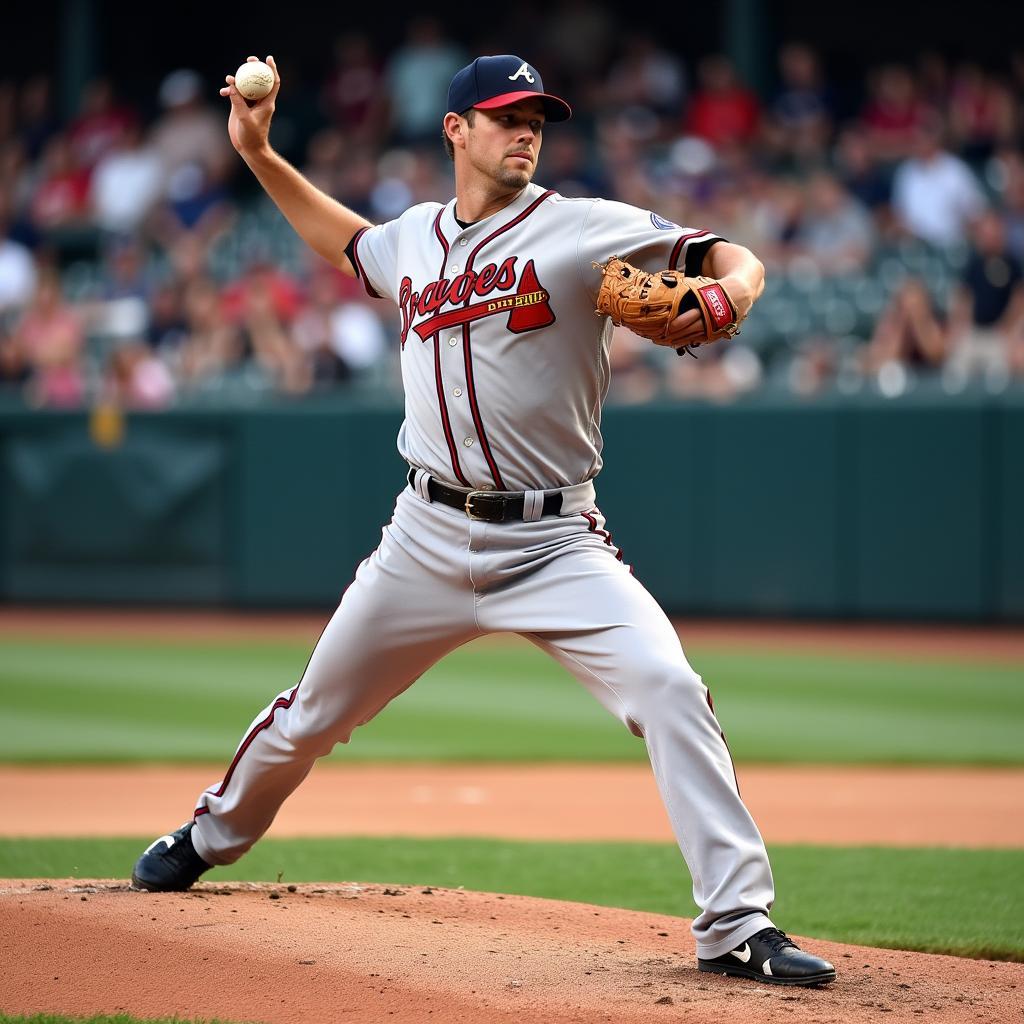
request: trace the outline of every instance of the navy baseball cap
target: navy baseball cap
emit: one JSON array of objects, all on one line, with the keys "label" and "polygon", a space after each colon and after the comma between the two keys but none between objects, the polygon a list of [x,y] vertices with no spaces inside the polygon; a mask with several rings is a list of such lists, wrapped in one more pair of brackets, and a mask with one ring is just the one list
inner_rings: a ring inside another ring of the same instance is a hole
[{"label": "navy baseball cap", "polygon": [[448,110],[462,115],[471,108],[490,109],[514,103],[520,100],[535,97],[542,99],[547,120],[554,122],[570,119],[572,112],[568,104],[560,98],[544,92],[541,76],[537,70],[517,55],[480,56],[453,76],[448,93]]}]

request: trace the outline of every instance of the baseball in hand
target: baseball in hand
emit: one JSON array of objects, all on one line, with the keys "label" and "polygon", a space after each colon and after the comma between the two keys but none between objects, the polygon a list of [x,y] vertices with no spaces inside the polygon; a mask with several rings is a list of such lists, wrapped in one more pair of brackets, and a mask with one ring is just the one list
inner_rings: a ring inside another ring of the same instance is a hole
[{"label": "baseball in hand", "polygon": [[270,93],[274,85],[274,74],[271,68],[265,63],[261,61],[248,61],[240,66],[235,74],[234,84],[239,93],[248,100],[260,100]]}]

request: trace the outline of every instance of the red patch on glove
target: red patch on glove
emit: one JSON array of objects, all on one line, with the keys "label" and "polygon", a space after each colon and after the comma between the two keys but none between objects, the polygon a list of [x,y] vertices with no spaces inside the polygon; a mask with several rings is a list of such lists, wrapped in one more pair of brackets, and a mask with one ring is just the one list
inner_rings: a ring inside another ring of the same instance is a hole
[{"label": "red patch on glove", "polygon": [[733,317],[729,303],[724,290],[718,283],[702,286],[699,290],[703,297],[713,321],[714,330],[719,330],[731,323]]}]

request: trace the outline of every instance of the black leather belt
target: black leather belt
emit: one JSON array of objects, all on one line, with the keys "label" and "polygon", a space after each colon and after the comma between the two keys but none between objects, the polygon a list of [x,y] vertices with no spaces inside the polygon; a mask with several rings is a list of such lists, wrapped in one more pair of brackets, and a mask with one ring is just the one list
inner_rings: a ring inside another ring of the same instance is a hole
[{"label": "black leather belt", "polygon": [[[428,481],[428,492],[432,500],[463,511],[469,519],[495,523],[522,520],[526,496],[522,493],[503,493],[479,490],[466,491],[450,487],[429,476]],[[541,515],[558,515],[562,506],[562,495],[558,492],[545,494]],[[415,468],[410,468],[407,478],[410,485],[415,486]]]}]

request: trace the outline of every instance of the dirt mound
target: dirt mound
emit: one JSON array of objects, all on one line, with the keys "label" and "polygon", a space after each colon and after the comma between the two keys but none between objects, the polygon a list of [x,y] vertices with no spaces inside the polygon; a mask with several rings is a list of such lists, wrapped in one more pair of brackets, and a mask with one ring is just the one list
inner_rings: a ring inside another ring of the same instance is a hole
[{"label": "dirt mound", "polygon": [[547,1024],[687,1020],[750,1024],[777,1022],[927,1021],[990,1024],[1019,1019],[1024,966],[856,947],[814,940],[805,944],[835,962],[839,981],[823,989],[787,989],[697,973],[688,922],[678,918],[537,899],[449,890],[353,884],[280,886],[201,884],[188,894],[132,893],[123,882],[41,881],[0,881],[0,948],[6,967],[0,1007],[7,1012],[132,1013],[141,1016],[218,1017],[236,1021],[295,1022],[543,1022]]}]

